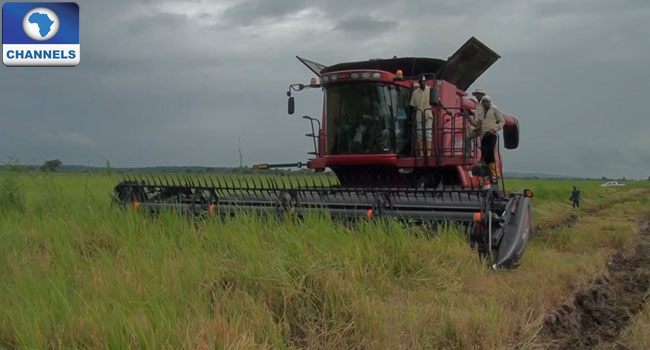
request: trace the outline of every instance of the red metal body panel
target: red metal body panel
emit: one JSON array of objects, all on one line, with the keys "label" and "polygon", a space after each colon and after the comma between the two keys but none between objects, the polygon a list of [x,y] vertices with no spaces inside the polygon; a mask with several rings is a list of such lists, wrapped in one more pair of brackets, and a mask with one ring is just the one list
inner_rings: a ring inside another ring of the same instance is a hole
[{"label": "red metal body panel", "polygon": [[473,162],[462,159],[441,157],[430,157],[426,159],[418,157],[419,158],[407,157],[409,158],[403,157],[397,158],[397,167],[400,168],[437,167],[453,167],[464,166],[470,164],[474,164]]},{"label": "red metal body panel", "polygon": [[468,96],[464,96],[463,95],[461,105],[462,103],[462,107],[468,110],[474,110],[476,107],[476,101],[472,99],[467,97]]},{"label": "red metal body panel", "polygon": [[397,166],[397,154],[356,154],[354,155],[326,155],[324,158],[324,164],[329,167],[332,166],[359,165],[376,165]]}]

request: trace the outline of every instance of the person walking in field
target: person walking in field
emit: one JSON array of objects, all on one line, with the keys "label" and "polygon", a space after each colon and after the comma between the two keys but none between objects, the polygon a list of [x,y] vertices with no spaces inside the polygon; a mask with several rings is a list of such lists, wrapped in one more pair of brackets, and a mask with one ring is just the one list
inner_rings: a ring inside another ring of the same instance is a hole
[{"label": "person walking in field", "polygon": [[571,200],[573,204],[573,208],[580,207],[581,193],[581,191],[575,186],[573,186],[572,194],[571,195],[570,200]]}]

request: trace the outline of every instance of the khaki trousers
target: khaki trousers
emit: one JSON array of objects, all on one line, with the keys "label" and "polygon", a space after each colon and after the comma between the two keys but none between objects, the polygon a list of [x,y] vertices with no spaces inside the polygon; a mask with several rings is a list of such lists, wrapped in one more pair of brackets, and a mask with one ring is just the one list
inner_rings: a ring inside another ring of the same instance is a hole
[{"label": "khaki trousers", "polygon": [[465,150],[467,155],[471,154],[472,146],[472,140],[477,138],[481,136],[481,130],[477,128],[466,133],[465,142]]}]

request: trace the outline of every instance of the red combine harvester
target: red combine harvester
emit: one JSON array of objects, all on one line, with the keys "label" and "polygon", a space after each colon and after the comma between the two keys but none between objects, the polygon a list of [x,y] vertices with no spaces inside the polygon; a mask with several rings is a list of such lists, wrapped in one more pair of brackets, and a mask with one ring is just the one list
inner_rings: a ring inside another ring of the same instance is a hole
[{"label": "red combine harvester", "polygon": [[[280,215],[302,216],[309,212],[327,212],[333,217],[345,219],[391,217],[414,223],[453,221],[465,226],[469,243],[482,255],[490,258],[493,268],[511,268],[519,265],[527,242],[531,226],[531,191],[506,192],[503,181],[491,183],[488,169],[481,164],[481,154],[476,140],[466,147],[465,139],[476,104],[465,91],[478,77],[500,57],[472,36],[449,60],[410,57],[350,62],[326,66],[298,57],[301,62],[319,76],[320,84],[314,77],[310,84],[291,84],[287,93],[289,114],[293,114],[295,101],[292,92],[314,87],[324,91],[323,121],[307,116],[302,117],[310,121],[312,130],[307,136],[313,139],[314,150],[305,165],[317,173],[331,168],[339,181],[333,182],[317,177],[288,180],[281,178],[220,179],[200,178],[127,179],[115,187],[115,197],[121,204],[155,212],[162,210],[178,210],[189,213],[228,216],[241,211]],[[415,80],[426,76],[433,118],[432,125],[428,128],[423,123],[418,134],[409,104]],[[519,126],[516,118],[504,114],[503,144],[506,149],[515,149],[519,142]],[[288,164],[258,164],[256,168],[263,169],[304,165],[299,162]],[[502,160],[498,147],[494,155],[500,172]]]}]

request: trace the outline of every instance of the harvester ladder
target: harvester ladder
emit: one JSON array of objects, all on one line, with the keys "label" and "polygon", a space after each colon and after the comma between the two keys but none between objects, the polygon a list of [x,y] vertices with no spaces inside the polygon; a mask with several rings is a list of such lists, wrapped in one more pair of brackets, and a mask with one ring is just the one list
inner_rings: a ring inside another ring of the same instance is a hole
[{"label": "harvester ladder", "polygon": [[[305,136],[311,138],[313,141],[314,151],[312,152],[307,152],[308,155],[312,155],[317,156],[319,155],[318,142],[320,138],[321,125],[319,120],[306,115],[302,117],[302,118],[310,121],[311,129],[311,133],[305,134]],[[318,129],[318,134],[316,134],[316,131],[314,127],[314,122],[317,123]]]}]

